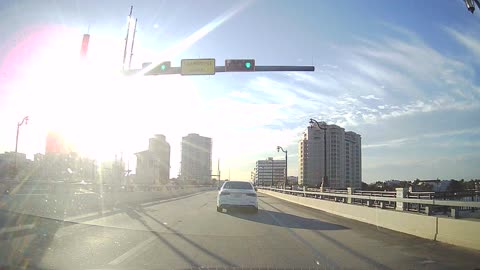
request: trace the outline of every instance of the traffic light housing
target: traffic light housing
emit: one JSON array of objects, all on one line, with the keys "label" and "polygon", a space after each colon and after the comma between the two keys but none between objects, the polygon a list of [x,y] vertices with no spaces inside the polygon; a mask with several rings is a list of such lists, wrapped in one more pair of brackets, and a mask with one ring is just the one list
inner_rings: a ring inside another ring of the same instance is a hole
[{"label": "traffic light housing", "polygon": [[229,59],[225,60],[225,71],[228,72],[250,72],[255,71],[255,60],[253,59]]},{"label": "traffic light housing", "polygon": [[171,62],[170,61],[166,61],[161,63],[152,69],[145,73],[145,75],[157,75],[166,74],[170,74],[171,64]]}]

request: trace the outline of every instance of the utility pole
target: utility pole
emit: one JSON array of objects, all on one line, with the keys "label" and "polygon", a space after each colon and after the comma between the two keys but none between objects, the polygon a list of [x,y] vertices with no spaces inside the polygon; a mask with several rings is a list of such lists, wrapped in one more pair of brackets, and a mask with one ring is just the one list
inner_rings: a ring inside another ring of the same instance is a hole
[{"label": "utility pole", "polygon": [[218,159],[217,170],[217,175],[213,175],[213,174],[210,176],[214,176],[218,177],[217,182],[217,189],[220,188],[221,175],[220,174],[220,159]]},{"label": "utility pole", "polygon": [[284,150],[281,146],[277,146],[277,152],[281,151],[280,150],[285,153],[285,164],[286,162],[285,169],[285,174],[284,185],[284,189],[286,188],[288,175],[288,150]]},{"label": "utility pole", "polygon": [[324,130],[324,176],[321,182],[321,188],[326,187],[329,185],[327,175],[327,140],[326,136],[327,132],[327,128],[325,127],[321,127],[318,121],[314,120],[315,119],[310,119],[310,124],[316,124],[318,128]]},{"label": "utility pole", "polygon": [[129,70],[131,69],[131,65],[133,54],[134,45],[136,32],[137,23],[138,19],[135,19],[135,23],[133,33],[131,49],[129,61],[129,67],[128,65]]},{"label": "utility pole", "polygon": [[133,6],[131,6],[130,12],[128,18],[127,27],[127,31],[125,41],[124,53],[123,58],[123,62],[122,69],[125,70],[125,64],[127,53],[128,41],[130,29],[130,23],[132,15],[133,10]]},{"label": "utility pole", "polygon": [[22,120],[22,121],[17,123],[16,138],[15,150],[14,165],[14,170],[15,178],[17,175],[17,159],[18,147],[18,143],[20,127],[21,126],[25,123],[26,124],[28,124],[29,117],[27,116],[25,116]]},{"label": "utility pole", "polygon": [[273,162],[274,160],[272,156],[271,161],[271,185],[273,188],[274,184],[274,167]]}]

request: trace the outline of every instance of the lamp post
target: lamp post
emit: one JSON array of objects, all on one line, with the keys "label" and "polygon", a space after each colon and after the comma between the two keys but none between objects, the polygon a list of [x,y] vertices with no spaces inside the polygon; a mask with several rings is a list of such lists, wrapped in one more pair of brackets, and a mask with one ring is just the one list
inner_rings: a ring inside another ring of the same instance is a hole
[{"label": "lamp post", "polygon": [[273,188],[274,184],[274,169],[273,158],[272,156],[271,163],[271,185]]},{"label": "lamp post", "polygon": [[322,188],[328,186],[327,167],[327,141],[326,137],[327,129],[328,128],[320,126],[319,122],[313,119],[310,119],[310,124],[316,124],[318,128],[324,130],[324,176],[322,180],[321,185]]},{"label": "lamp post", "polygon": [[27,116],[25,116],[22,120],[22,121],[17,123],[16,138],[15,150],[14,165],[14,169],[15,177],[17,174],[17,159],[18,147],[18,143],[20,127],[21,126],[25,123],[25,125],[28,124],[29,117]]},{"label": "lamp post", "polygon": [[287,184],[288,170],[288,150],[284,150],[281,146],[277,146],[277,152],[281,151],[280,150],[285,153],[285,163],[286,161],[285,170],[285,174],[284,185],[284,189],[285,189]]}]

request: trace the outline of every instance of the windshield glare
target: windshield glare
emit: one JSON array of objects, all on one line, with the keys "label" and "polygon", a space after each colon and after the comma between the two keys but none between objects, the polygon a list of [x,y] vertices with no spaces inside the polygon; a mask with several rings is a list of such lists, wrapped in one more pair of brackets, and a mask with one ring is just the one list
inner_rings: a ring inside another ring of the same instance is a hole
[{"label": "windshield glare", "polygon": [[480,269],[480,0],[0,0],[0,269],[429,269]]}]

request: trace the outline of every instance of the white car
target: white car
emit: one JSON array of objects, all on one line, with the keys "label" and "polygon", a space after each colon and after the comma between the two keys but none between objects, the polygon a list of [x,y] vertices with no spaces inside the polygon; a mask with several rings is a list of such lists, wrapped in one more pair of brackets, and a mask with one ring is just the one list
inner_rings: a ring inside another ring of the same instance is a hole
[{"label": "white car", "polygon": [[249,208],[256,213],[258,212],[257,194],[255,189],[251,183],[242,181],[226,181],[223,185],[219,190],[217,198],[217,211],[221,213],[224,209],[237,208]]}]

